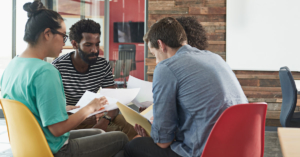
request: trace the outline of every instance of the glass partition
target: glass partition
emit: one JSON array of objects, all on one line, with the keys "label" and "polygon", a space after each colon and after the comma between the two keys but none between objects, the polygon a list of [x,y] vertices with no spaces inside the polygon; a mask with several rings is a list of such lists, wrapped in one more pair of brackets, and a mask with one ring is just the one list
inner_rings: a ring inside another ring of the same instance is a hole
[{"label": "glass partition", "polygon": [[140,79],[144,80],[144,43],[143,38],[144,34],[144,22],[145,4],[145,0],[114,0],[110,2],[109,27],[109,60],[111,64],[114,68],[114,76],[117,83],[119,87],[126,87],[126,81],[128,81],[128,76],[131,75]]},{"label": "glass partition", "polygon": [[[67,33],[70,26],[79,20],[85,18],[93,19],[101,25],[101,35],[100,56],[102,57],[106,56],[113,69],[113,74],[118,87],[126,87],[126,83],[128,80],[128,76],[131,75],[140,79],[144,79],[144,42],[143,42],[145,15],[145,0],[52,0],[53,10],[57,11],[65,18],[65,22],[67,26]],[[73,50],[70,42],[68,41],[64,47],[63,54],[75,50]],[[105,9],[105,1],[110,4],[109,11]],[[105,27],[105,18],[109,20],[108,28]],[[105,42],[108,42],[108,48],[105,48]],[[108,38],[105,37],[105,32],[108,32]]]},{"label": "glass partition", "polygon": [[[100,56],[104,58],[104,33],[103,33],[105,29],[104,20],[104,1],[98,0],[53,0],[52,3],[53,4],[52,8],[60,14],[61,14],[65,21],[67,29],[67,34],[69,34],[69,28],[75,23],[81,19],[91,19],[100,24],[101,28],[100,45]],[[62,54],[68,53],[75,50],[72,47],[70,40],[68,40],[65,45]]]}]

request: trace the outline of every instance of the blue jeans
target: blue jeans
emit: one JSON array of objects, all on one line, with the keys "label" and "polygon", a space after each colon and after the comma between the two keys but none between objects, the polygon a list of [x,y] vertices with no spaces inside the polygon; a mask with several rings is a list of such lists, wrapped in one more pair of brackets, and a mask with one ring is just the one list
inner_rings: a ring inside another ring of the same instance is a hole
[{"label": "blue jeans", "polygon": [[56,154],[53,155],[56,157],[113,157],[123,157],[124,152],[123,149],[126,144],[128,141],[127,135],[123,133],[118,131],[109,132],[105,133],[105,132],[99,129],[82,129],[78,130],[72,130],[70,133],[69,140],[68,144],[64,145]]}]

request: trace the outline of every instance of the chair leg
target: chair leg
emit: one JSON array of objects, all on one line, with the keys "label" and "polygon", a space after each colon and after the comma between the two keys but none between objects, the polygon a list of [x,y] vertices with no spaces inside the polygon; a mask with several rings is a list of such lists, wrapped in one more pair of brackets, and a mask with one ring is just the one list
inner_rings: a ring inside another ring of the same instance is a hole
[{"label": "chair leg", "polygon": [[124,88],[127,88],[126,81],[126,77],[124,77],[124,86],[123,84]]}]

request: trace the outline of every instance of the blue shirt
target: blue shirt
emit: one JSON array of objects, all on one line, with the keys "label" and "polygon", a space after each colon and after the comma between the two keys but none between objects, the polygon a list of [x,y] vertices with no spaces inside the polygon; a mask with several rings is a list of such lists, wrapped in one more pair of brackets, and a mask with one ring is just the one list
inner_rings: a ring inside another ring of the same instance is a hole
[{"label": "blue shirt", "polygon": [[58,137],[56,137],[49,131],[48,126],[54,124],[67,120],[68,116],[66,110],[66,101],[62,82],[60,74],[58,70],[52,65],[42,60],[35,58],[27,58],[15,57],[9,64],[5,70],[2,76],[0,83],[1,93],[3,97],[7,99],[16,100],[26,105],[35,117],[37,121],[42,129],[51,150],[54,155],[63,145],[69,136],[69,132],[66,133]]},{"label": "blue shirt", "polygon": [[174,141],[171,145],[171,149],[179,155],[186,157],[197,157],[201,156],[203,150],[207,139],[215,123],[224,110],[235,104],[249,103],[234,73],[224,60],[220,56],[205,50],[199,50],[188,45],[184,45],[178,50],[175,55],[160,62],[156,67],[154,72],[153,87],[153,92],[154,104],[153,109],[154,119],[152,127],[151,136],[155,143],[166,143]]}]

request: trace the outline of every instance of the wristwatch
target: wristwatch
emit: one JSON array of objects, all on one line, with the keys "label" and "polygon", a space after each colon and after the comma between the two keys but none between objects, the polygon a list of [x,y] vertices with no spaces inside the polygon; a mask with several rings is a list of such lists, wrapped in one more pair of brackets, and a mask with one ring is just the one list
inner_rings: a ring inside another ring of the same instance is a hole
[{"label": "wristwatch", "polygon": [[109,122],[108,126],[111,122],[111,117],[107,115],[104,115],[103,118],[108,120]]}]

